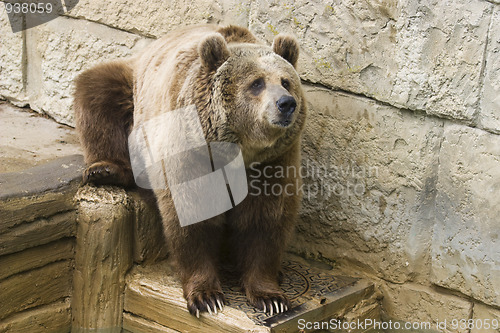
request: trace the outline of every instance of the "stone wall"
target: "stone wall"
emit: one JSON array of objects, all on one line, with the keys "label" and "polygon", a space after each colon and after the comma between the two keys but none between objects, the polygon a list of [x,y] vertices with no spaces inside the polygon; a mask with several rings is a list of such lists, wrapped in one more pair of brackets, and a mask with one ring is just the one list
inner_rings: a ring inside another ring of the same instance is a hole
[{"label": "stone wall", "polygon": [[149,1],[115,0],[111,1],[82,0],[65,16],[24,32],[12,34],[5,12],[0,13],[0,96],[19,105],[28,105],[66,124],[73,124],[71,93],[73,78],[83,70],[105,60],[128,56],[178,26],[205,22],[246,25],[267,43],[279,32],[291,33],[298,38],[301,46],[299,69],[309,99],[310,113],[304,137],[304,167],[306,171],[304,204],[293,251],[338,262],[341,266],[379,280],[385,292],[384,305],[388,315],[410,320],[426,318],[430,320],[500,317],[500,241],[499,237],[500,189],[500,2],[496,0],[422,0],[324,1],[314,0],[284,1],[262,0],[240,2],[232,0],[160,1],[153,7]]}]

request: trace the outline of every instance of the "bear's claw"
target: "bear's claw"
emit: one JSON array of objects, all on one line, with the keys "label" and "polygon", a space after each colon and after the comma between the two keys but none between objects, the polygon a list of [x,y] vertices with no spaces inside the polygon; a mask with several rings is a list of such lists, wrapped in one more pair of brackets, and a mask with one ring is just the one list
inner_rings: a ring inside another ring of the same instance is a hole
[{"label": "bear's claw", "polygon": [[201,293],[198,295],[193,295],[187,299],[187,306],[190,313],[198,318],[200,317],[200,312],[207,312],[211,315],[217,314],[218,310],[222,313],[225,302],[224,295],[219,292],[209,292],[205,293]]},{"label": "bear's claw", "polygon": [[257,300],[255,307],[261,310],[265,313],[269,313],[270,317],[274,314],[282,313],[288,311],[289,305],[289,301],[283,296],[277,296],[267,297],[261,296],[263,297],[258,297],[258,302]]}]

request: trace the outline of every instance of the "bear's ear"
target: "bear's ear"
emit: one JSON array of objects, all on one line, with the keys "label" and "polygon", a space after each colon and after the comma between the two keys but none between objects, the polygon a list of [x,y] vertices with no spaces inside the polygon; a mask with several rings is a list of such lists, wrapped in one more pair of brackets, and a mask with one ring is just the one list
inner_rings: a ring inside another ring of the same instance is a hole
[{"label": "bear's ear", "polygon": [[222,35],[218,33],[214,33],[207,36],[200,44],[198,48],[198,51],[201,59],[202,65],[210,70],[215,70],[221,65],[229,58],[230,54],[225,40]]},{"label": "bear's ear", "polygon": [[299,46],[297,40],[293,37],[289,35],[278,34],[274,39],[272,46],[274,52],[282,57],[290,63],[294,67],[296,67],[297,62],[299,54]]}]

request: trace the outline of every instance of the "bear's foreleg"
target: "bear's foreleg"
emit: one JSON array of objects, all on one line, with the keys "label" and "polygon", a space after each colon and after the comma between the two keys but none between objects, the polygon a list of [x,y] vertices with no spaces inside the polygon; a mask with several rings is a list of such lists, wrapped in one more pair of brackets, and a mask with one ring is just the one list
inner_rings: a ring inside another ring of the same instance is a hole
[{"label": "bear's foreleg", "polygon": [[287,311],[290,306],[290,302],[279,286],[279,275],[281,260],[287,241],[291,234],[298,211],[299,203],[299,196],[254,196],[250,195],[231,212],[230,224],[233,231],[233,242],[239,268],[242,274],[242,286],[250,304],[264,312],[275,313]]},{"label": "bear's foreleg", "polygon": [[190,313],[198,317],[203,312],[215,313],[223,308],[225,301],[219,278],[218,261],[223,233],[224,216],[220,216],[184,227],[180,226],[178,219],[174,212],[173,203],[167,198],[158,200],[165,228],[166,237],[169,243],[170,255],[174,260],[178,274],[182,283],[184,296],[187,301],[187,307]]},{"label": "bear's foreleg", "polygon": [[83,183],[108,184],[127,186],[135,184],[131,170],[127,141],[133,121],[133,70],[126,61],[116,61],[96,66],[80,74],[75,81],[75,115],[76,125],[85,154],[85,161],[88,167],[84,172]]}]

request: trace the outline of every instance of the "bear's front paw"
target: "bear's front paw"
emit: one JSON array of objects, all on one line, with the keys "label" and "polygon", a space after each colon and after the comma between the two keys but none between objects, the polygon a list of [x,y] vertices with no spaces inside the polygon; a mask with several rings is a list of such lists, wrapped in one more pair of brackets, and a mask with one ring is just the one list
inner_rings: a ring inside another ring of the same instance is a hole
[{"label": "bear's front paw", "polygon": [[260,293],[252,296],[250,299],[251,304],[258,309],[267,313],[271,316],[274,314],[282,313],[289,310],[290,303],[287,297],[282,293]]},{"label": "bear's front paw", "polygon": [[83,177],[83,184],[92,183],[98,185],[116,185],[125,186],[129,185],[130,181],[130,176],[125,168],[111,162],[103,161],[94,163],[87,168],[84,172]]},{"label": "bear's front paw", "polygon": [[225,299],[223,293],[219,291],[207,291],[203,292],[194,292],[186,298],[187,300],[187,307],[190,313],[198,318],[199,318],[201,312],[208,312],[211,314],[217,314],[218,310],[222,311],[225,304]]}]

